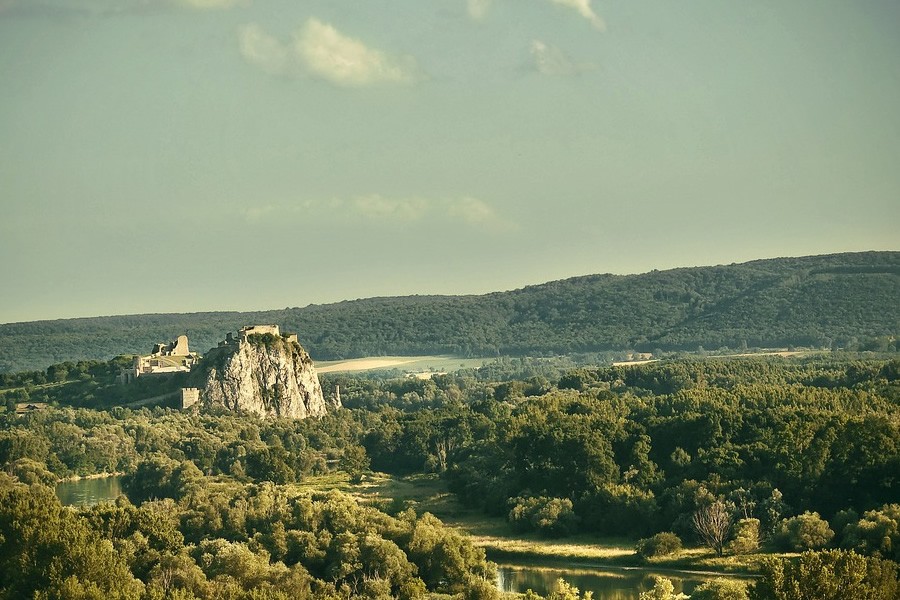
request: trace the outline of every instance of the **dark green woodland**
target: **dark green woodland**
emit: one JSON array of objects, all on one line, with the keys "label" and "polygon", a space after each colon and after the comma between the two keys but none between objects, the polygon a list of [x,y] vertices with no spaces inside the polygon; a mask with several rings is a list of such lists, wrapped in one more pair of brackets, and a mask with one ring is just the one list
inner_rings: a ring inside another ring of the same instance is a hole
[{"label": "dark green woodland", "polygon": [[304,348],[317,360],[384,355],[452,354],[471,356],[544,355],[630,349],[643,351],[796,346],[827,348],[887,350],[895,347],[900,324],[897,300],[900,295],[900,252],[869,252],[763,260],[725,266],[686,268],[624,276],[593,275],[478,296],[422,296],[375,298],[270,311],[132,315],[6,324],[0,325],[0,373],[45,368],[52,364],[86,359],[107,360],[117,355],[148,352],[152,345],[187,333],[193,349],[203,352],[214,346],[224,333],[250,323],[279,323],[285,331],[299,332]]}]

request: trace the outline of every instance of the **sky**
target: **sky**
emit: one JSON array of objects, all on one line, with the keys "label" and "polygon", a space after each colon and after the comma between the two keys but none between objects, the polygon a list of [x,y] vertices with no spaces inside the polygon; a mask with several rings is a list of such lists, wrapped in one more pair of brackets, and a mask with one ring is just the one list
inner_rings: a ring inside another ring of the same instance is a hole
[{"label": "sky", "polygon": [[592,0],[0,0],[0,323],[115,314],[273,309],[376,296],[485,293],[591,273],[636,273],[682,266],[725,264],[770,257],[900,248],[900,1],[805,0],[603,2]]}]

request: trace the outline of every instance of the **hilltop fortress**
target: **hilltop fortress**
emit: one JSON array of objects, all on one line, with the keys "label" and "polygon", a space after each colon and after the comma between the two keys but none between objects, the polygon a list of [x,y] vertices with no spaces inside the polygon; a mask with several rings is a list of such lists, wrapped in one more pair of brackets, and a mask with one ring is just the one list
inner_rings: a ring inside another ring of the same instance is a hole
[{"label": "hilltop fortress", "polygon": [[296,418],[325,415],[330,408],[340,408],[340,400],[336,397],[329,402],[325,401],[312,360],[299,343],[297,334],[281,334],[279,325],[255,325],[242,327],[235,335],[231,332],[202,358],[189,350],[187,335],[182,335],[169,344],[155,344],[150,355],[135,356],[132,367],[123,370],[120,376],[123,383],[129,383],[140,377],[188,373],[189,386],[168,395],[179,396],[179,407],[184,410],[198,404],[204,408],[219,407],[234,411],[265,416]]},{"label": "hilltop fortress", "polygon": [[120,382],[129,383],[142,376],[188,372],[199,361],[200,357],[198,353],[190,351],[187,335],[181,335],[174,341],[168,344],[156,343],[149,355],[135,355],[131,368],[123,369],[120,374]]},{"label": "hilltop fortress", "polygon": [[221,407],[229,410],[265,416],[296,418],[325,415],[330,408],[340,408],[339,399],[326,402],[311,358],[298,342],[296,334],[281,334],[278,325],[255,325],[241,328],[236,339],[231,333],[216,348],[212,348],[192,372],[189,380],[202,389],[201,402],[204,407]]}]

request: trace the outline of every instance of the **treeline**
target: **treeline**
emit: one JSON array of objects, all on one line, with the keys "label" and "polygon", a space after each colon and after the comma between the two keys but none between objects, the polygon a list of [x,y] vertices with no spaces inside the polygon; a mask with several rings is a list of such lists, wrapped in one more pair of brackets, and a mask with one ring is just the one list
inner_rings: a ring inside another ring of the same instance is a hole
[{"label": "treeline", "polygon": [[228,332],[250,323],[279,323],[285,330],[298,332],[303,346],[318,360],[394,354],[450,354],[485,356],[595,352],[633,348],[643,351],[798,346],[895,351],[900,321],[895,302],[900,292],[900,252],[871,252],[788,259],[774,259],[727,266],[676,269],[629,276],[594,275],[479,296],[419,296],[371,299],[258,312],[137,315],[33,322],[0,325],[0,373],[45,368],[51,364],[82,359],[107,360],[116,355],[146,352],[156,343],[187,333],[193,348],[202,352],[216,344]]}]

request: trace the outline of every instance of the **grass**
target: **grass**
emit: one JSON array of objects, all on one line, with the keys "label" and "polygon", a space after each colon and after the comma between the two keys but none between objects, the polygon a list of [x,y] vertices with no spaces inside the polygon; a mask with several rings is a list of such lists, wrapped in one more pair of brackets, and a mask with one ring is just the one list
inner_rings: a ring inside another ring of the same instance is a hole
[{"label": "grass", "polygon": [[688,548],[669,556],[642,561],[633,551],[636,540],[625,538],[601,537],[591,534],[580,534],[560,539],[547,539],[534,534],[514,533],[503,518],[487,516],[480,512],[463,506],[436,475],[423,474],[400,478],[381,473],[372,473],[357,484],[351,483],[345,473],[334,472],[324,475],[309,477],[293,486],[299,491],[324,491],[335,489],[351,494],[361,501],[393,512],[412,507],[419,515],[429,511],[447,524],[467,534],[477,546],[484,548],[490,559],[506,561],[538,561],[542,563],[565,562],[567,566],[580,562],[587,566],[606,566],[622,568],[647,568],[656,571],[693,571],[740,575],[746,575],[758,572],[760,562],[770,554],[756,554],[718,557],[710,550],[703,548]]},{"label": "grass", "polygon": [[[453,372],[466,368],[478,368],[495,359],[491,358],[464,358],[448,355],[429,356],[425,355],[417,356],[393,356],[373,357],[333,361],[315,361],[316,369],[326,369],[331,372],[385,371],[396,370],[408,373],[439,372]],[[365,361],[375,359],[393,362],[393,365],[372,368],[365,366]]]}]

